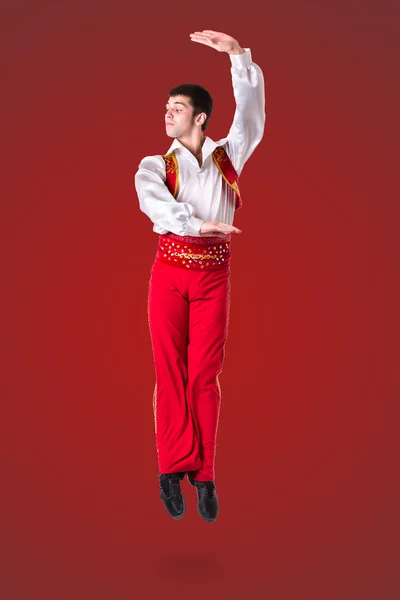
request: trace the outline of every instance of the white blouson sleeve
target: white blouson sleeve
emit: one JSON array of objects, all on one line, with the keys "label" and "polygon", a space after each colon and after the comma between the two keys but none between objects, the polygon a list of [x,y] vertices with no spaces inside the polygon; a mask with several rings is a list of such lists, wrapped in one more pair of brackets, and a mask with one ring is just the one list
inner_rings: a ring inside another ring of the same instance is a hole
[{"label": "white blouson sleeve", "polygon": [[146,214],[154,224],[153,229],[156,233],[163,234],[170,232],[181,236],[188,235],[199,235],[201,226],[205,219],[195,217],[195,208],[190,204],[176,200],[166,185],[166,169],[164,160],[161,155],[143,157],[134,178],[136,191],[139,199],[140,210]]},{"label": "white blouson sleeve", "polygon": [[245,52],[241,54],[230,55],[232,83],[236,107],[232,124],[227,137],[228,144],[227,151],[239,176],[245,163],[261,140],[263,136],[266,118],[265,109],[265,87],[263,73],[260,67],[252,61],[252,57],[250,48],[244,48]]}]

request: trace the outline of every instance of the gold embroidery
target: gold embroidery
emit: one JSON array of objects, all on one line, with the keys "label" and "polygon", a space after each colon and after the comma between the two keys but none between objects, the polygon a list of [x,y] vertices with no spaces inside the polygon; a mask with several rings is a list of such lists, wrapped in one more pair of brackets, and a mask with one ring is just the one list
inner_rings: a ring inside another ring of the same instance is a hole
[{"label": "gold embroidery", "polygon": [[172,193],[176,199],[178,189],[179,173],[179,169],[178,162],[173,150],[170,154],[166,155],[162,155],[163,158],[166,164],[166,173],[176,174],[175,177],[175,188]]},{"label": "gold embroidery", "polygon": [[193,254],[173,252],[172,254],[171,252],[171,256],[176,256],[184,258],[195,259],[215,259],[223,256],[221,255],[216,255],[218,254],[213,255],[207,254]]},{"label": "gold embroidery", "polygon": [[218,162],[222,162],[227,161],[227,157],[226,153],[222,147],[216,147],[213,153]]},{"label": "gold embroidery", "polygon": [[212,154],[213,159],[223,178],[226,182],[235,192],[239,197],[240,199],[240,192],[236,181],[232,183],[229,182],[221,168],[220,164],[219,163],[228,161],[223,150],[221,152],[221,147],[217,147]]}]

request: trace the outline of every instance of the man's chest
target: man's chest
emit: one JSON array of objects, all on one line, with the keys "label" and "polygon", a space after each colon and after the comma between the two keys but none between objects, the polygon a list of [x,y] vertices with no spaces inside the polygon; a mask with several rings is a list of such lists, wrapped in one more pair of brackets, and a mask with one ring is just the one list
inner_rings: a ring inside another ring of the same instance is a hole
[{"label": "man's chest", "polygon": [[188,191],[192,193],[207,191],[216,187],[220,179],[220,174],[214,162],[208,158],[204,161],[201,168],[197,162],[197,165],[182,158],[178,160],[178,175],[179,189],[181,193]]},{"label": "man's chest", "polygon": [[166,185],[175,198],[185,201],[201,200],[204,195],[210,198],[220,195],[223,189],[231,188],[236,194],[236,208],[240,208],[241,201],[238,183],[238,176],[225,149],[221,147],[216,147],[210,156],[206,156],[201,166],[194,155],[172,151],[163,157],[166,167]]}]

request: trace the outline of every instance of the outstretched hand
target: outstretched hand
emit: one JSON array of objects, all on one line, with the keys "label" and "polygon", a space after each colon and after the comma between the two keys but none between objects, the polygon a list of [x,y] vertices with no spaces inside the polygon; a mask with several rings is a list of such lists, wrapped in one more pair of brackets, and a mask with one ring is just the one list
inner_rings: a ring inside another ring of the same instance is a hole
[{"label": "outstretched hand", "polygon": [[201,32],[195,32],[190,35],[192,41],[204,44],[213,48],[220,52],[227,52],[230,54],[240,54],[245,51],[240,46],[237,40],[227,34],[210,30],[204,30]]},{"label": "outstretched hand", "polygon": [[201,236],[225,237],[229,234],[236,233],[240,234],[242,231],[232,225],[230,225],[217,221],[204,221],[201,226],[200,231]]}]

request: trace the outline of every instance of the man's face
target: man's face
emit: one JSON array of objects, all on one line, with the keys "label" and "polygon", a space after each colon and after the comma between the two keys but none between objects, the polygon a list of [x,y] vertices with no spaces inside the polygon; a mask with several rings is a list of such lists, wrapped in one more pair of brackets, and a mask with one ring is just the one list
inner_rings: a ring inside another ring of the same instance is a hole
[{"label": "man's face", "polygon": [[193,116],[193,108],[190,104],[189,98],[187,96],[177,95],[179,96],[170,97],[166,105],[165,122],[167,136],[177,138],[189,135],[195,126],[195,119]]}]

